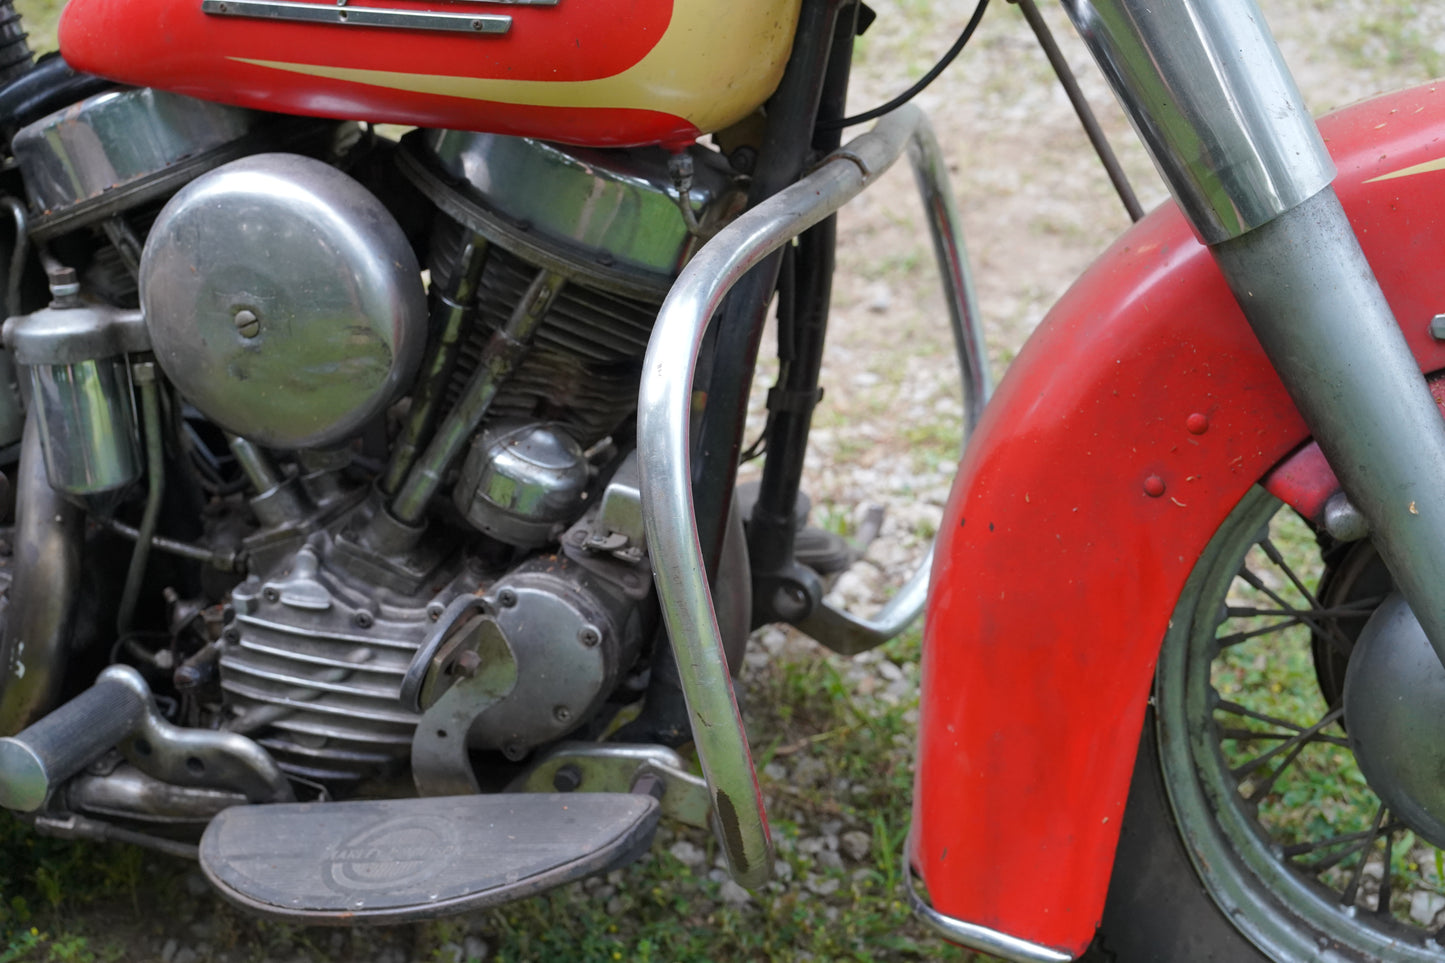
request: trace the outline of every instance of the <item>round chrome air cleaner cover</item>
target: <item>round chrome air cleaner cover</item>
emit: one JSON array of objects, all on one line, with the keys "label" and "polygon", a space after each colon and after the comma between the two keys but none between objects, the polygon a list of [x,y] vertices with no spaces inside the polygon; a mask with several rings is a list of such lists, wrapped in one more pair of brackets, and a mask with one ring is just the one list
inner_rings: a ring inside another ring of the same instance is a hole
[{"label": "round chrome air cleaner cover", "polygon": [[13,141],[13,152],[24,178],[32,210],[31,233],[43,240],[111,215],[142,200],[162,197],[200,173],[245,153],[263,114],[146,88],[132,88],[99,93],[20,129]]},{"label": "round chrome air cleaner cover", "polygon": [[259,154],[236,161],[195,179],[168,202],[153,226],[140,263],[140,299],[155,353],[166,373],[191,404],[222,427],[262,445],[283,449],[320,447],[344,441],[387,406],[414,377],[427,332],[425,296],[417,261],[399,226],[381,203],[358,182],[326,164],[293,154]]}]

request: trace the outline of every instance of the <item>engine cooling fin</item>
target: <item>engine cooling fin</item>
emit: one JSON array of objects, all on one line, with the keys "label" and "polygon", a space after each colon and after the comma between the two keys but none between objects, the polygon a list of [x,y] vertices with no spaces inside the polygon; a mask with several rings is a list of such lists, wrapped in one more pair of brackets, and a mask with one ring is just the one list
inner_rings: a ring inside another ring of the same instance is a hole
[{"label": "engine cooling fin", "polygon": [[242,908],[272,918],[305,925],[410,922],[479,909],[522,898],[632,861],[648,849],[661,812],[657,799],[641,793],[576,793],[568,794],[505,794],[236,807],[222,811],[209,825],[199,846],[202,872],[223,897]]},{"label": "engine cooling fin", "polygon": [[[493,416],[527,421],[544,420],[560,425],[585,448],[609,435],[635,409],[637,384],[658,304],[605,292],[574,280],[565,285],[543,320],[526,359],[502,387],[489,409]],[[496,244],[489,249],[477,296],[478,316],[481,320],[459,346],[459,362],[446,399],[448,406],[455,404],[484,351],[492,331],[509,316],[540,269]],[[431,264],[434,281],[447,278],[455,260],[463,227],[454,223],[434,237]]]}]

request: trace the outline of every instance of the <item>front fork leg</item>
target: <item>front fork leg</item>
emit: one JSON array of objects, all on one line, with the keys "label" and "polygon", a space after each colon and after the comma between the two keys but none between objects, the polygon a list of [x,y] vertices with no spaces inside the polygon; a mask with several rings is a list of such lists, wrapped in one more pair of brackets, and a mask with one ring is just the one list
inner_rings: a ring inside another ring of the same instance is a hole
[{"label": "front fork leg", "polygon": [[1344,488],[1370,524],[1373,540],[1441,660],[1445,659],[1445,562],[1445,425],[1332,188],[1333,165],[1254,0],[1064,0],[1065,6],[1153,156],[1171,191],[1212,253],[1256,335]]}]

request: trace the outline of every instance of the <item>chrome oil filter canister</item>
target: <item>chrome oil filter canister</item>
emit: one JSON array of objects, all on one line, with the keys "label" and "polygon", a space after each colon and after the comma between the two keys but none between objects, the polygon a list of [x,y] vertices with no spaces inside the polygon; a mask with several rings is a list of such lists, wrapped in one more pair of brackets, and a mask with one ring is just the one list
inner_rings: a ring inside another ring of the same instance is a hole
[{"label": "chrome oil filter canister", "polygon": [[126,353],[146,350],[148,346],[139,312],[80,302],[74,271],[65,267],[52,275],[53,304],[32,314],[9,319],[4,328],[5,343],[28,376],[31,408],[37,418],[49,482],[55,490],[76,495],[98,494],[123,487],[140,477],[142,464]]}]

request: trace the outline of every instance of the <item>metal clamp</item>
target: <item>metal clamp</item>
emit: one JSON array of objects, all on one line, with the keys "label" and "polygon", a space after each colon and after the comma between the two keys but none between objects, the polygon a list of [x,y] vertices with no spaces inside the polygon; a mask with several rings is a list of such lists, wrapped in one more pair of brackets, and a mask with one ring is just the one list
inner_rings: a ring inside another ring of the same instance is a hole
[{"label": "metal clamp", "polygon": [[664,816],[701,829],[709,826],[710,799],[705,780],[686,771],[684,760],[675,752],[663,746],[575,742],[560,744],[550,751],[525,774],[512,784],[511,791],[530,792],[632,792],[641,776],[651,775],[661,780],[663,791],[659,801]]},{"label": "metal clamp", "polygon": [[[966,260],[939,150],[924,114],[908,105],[892,113],[811,174],[740,217],[704,246],[688,265],[664,301],[648,347],[640,392],[638,436],[645,441],[641,454],[644,523],[657,587],[691,720],[695,743],[715,809],[718,835],[734,879],[748,887],[765,882],[772,868],[771,844],[754,765],[736,702],[697,534],[692,495],[689,428],[695,367],[707,326],[726,293],[754,266],[793,238],[830,215],[876,180],[907,148],[925,205],[945,288],[969,406],[966,424],[974,424],[990,386]],[[908,599],[907,623],[921,606],[921,595]]]}]

